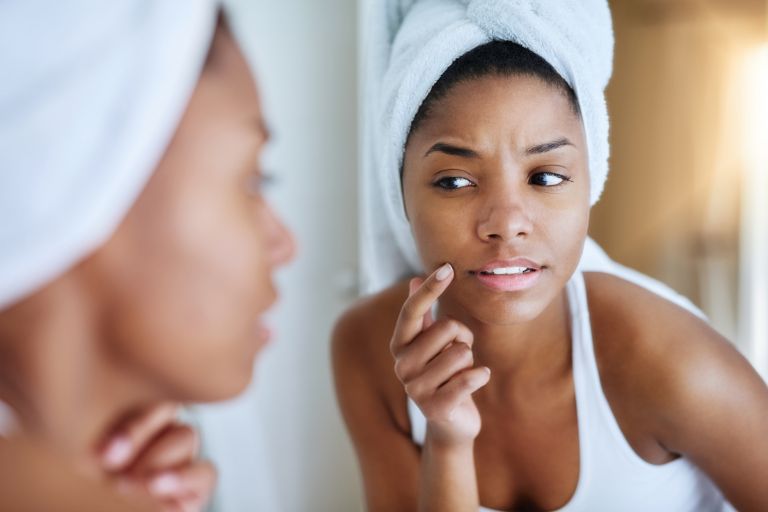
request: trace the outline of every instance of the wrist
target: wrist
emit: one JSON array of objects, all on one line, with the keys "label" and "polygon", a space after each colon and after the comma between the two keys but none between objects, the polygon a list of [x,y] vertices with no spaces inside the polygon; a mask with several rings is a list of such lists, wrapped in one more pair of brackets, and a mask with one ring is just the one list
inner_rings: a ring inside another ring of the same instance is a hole
[{"label": "wrist", "polygon": [[442,452],[459,454],[467,452],[473,453],[475,436],[459,436],[445,432],[442,428],[428,423],[425,436],[424,447]]}]

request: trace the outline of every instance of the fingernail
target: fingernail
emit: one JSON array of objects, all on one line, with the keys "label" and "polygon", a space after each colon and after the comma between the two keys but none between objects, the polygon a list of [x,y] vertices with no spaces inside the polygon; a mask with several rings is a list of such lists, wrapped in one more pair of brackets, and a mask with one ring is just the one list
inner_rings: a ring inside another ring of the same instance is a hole
[{"label": "fingernail", "polygon": [[489,375],[491,374],[491,372],[490,368],[486,367],[484,367],[485,372]]},{"label": "fingernail", "polygon": [[103,459],[105,465],[110,468],[113,468],[121,466],[126,463],[130,457],[132,449],[131,443],[127,437],[123,436],[119,436],[112,440],[104,454]]},{"label": "fingernail", "polygon": [[181,479],[176,474],[168,472],[169,473],[163,473],[155,477],[150,481],[148,486],[151,493],[159,496],[174,494],[178,493],[182,487]]},{"label": "fingernail", "polygon": [[442,281],[448,278],[452,274],[453,270],[450,264],[446,263],[438,270],[436,274],[436,278],[438,281]]}]

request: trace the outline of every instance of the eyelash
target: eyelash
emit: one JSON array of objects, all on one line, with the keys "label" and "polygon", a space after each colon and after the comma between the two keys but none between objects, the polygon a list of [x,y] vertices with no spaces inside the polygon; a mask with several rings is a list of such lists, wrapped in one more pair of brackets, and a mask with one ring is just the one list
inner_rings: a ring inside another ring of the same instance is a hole
[{"label": "eyelash", "polygon": [[445,190],[456,190],[466,187],[453,186],[449,186],[446,184],[450,182],[454,183],[461,180],[467,182],[471,187],[477,186],[467,178],[461,177],[449,176],[451,177],[443,177],[436,181],[435,181],[433,185],[438,188],[441,188]]},{"label": "eyelash", "polygon": [[531,181],[535,178],[539,176],[553,176],[561,180],[560,182],[553,185],[547,185],[537,184],[535,185],[540,186],[547,188],[556,187],[561,185],[567,182],[573,181],[567,176],[557,173],[549,171],[545,171],[536,173],[529,178],[529,183],[536,184]]},{"label": "eyelash", "polygon": [[[530,184],[546,188],[550,188],[559,186],[566,182],[572,182],[572,180],[567,176],[549,171],[535,173],[529,180]],[[475,187],[477,185],[467,178],[452,176],[441,178],[433,183],[433,186],[447,190],[457,190],[468,186]],[[553,176],[561,180],[560,182],[552,185],[548,185],[539,183],[533,183],[533,179],[540,176]],[[463,181],[468,183],[468,185],[462,186],[450,186],[446,185],[451,182],[455,185],[457,181]]]}]

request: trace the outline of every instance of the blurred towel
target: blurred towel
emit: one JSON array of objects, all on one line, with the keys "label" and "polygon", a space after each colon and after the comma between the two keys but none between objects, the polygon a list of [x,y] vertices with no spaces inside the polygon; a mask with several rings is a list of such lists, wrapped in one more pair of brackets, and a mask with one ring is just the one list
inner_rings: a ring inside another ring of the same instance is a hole
[{"label": "blurred towel", "polygon": [[74,0],[62,2],[50,0],[11,0],[0,2],[0,144],[0,309],[9,306],[61,274],[106,241],[132,205],[158,163],[177,126],[199,76],[212,39],[219,7],[217,0]]}]

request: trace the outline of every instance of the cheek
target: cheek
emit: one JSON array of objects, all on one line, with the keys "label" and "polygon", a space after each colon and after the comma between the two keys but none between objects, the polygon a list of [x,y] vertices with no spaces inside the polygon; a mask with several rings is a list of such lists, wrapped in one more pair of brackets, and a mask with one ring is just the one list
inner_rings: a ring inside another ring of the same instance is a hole
[{"label": "cheek", "polygon": [[[205,209],[178,208],[161,217],[135,240],[132,260],[141,263],[124,274],[130,279],[123,279],[117,291],[116,318],[120,319],[114,327],[124,355],[188,398],[205,399],[231,394],[248,382],[257,346],[253,343],[256,319],[261,310],[274,296],[268,265],[264,238],[257,230],[255,217],[246,207],[230,200],[219,203],[207,200]],[[198,378],[204,372],[206,379]]]},{"label": "cheek", "polygon": [[545,232],[545,237],[550,247],[550,251],[553,257],[553,266],[557,272],[569,278],[578,264],[586,236],[588,232],[589,218],[589,208],[588,203],[575,205],[569,209],[554,212],[552,220],[541,227]]},{"label": "cheek", "polygon": [[411,229],[420,255],[425,268],[430,269],[438,266],[446,261],[450,261],[473,241],[474,236],[473,217],[474,213],[462,202],[429,197],[425,195],[416,205],[410,218]]},{"label": "cheek", "polygon": [[204,332],[211,330],[225,331],[234,327],[227,325],[237,320],[239,315],[254,315],[259,301],[259,290],[266,288],[264,281],[268,276],[264,240],[257,229],[252,214],[245,205],[238,205],[230,201],[207,201],[205,210],[198,208],[195,214],[190,215],[188,209],[179,209],[167,231],[166,243],[155,247],[156,263],[149,269],[154,283],[162,284],[162,295],[185,307],[183,317],[195,317],[196,327]]}]

